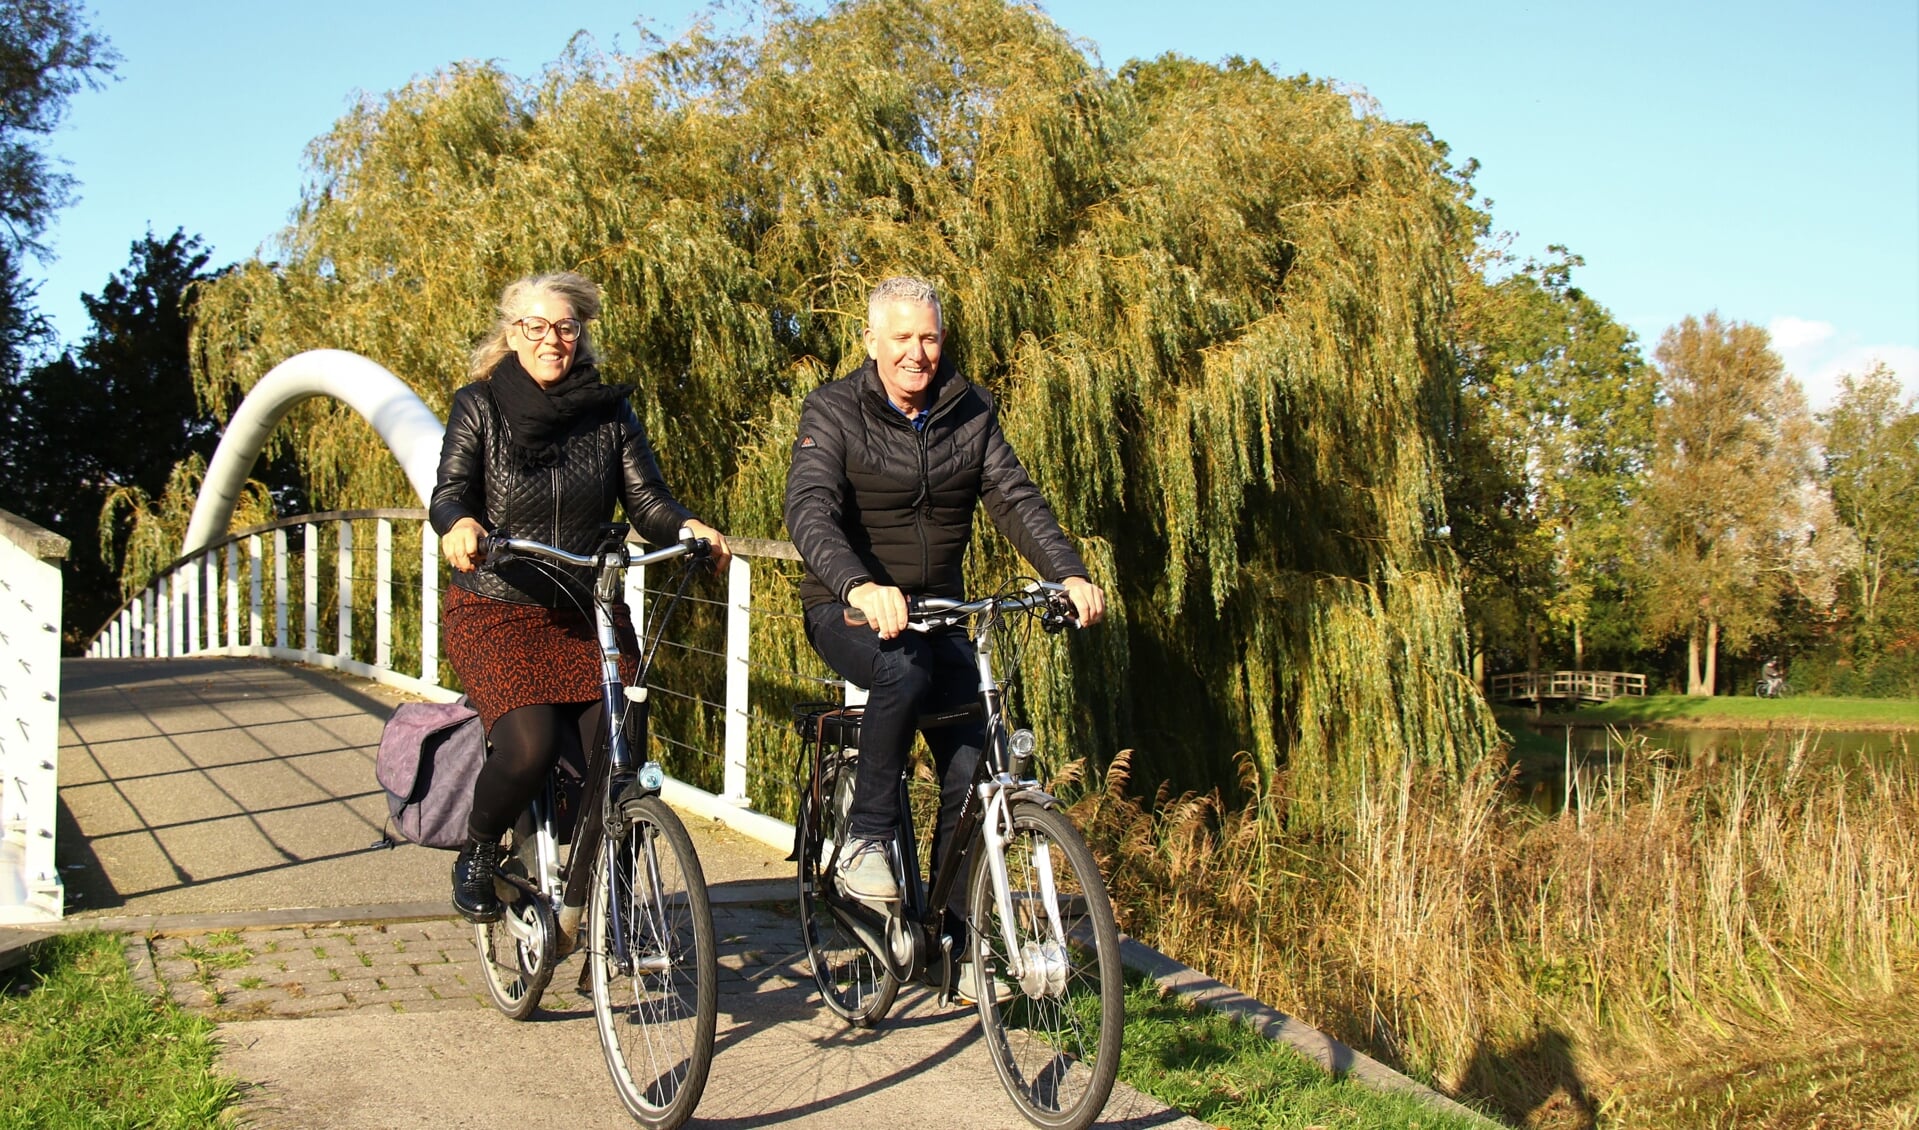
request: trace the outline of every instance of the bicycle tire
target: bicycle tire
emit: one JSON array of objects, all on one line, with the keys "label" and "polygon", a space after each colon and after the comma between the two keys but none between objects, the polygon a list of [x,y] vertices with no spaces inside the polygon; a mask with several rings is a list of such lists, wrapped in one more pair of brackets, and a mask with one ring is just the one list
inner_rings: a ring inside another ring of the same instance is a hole
[{"label": "bicycle tire", "polygon": [[823,767],[818,795],[827,799],[823,814],[810,793],[802,800],[799,825],[798,904],[800,925],[810,972],[828,1009],[855,1027],[871,1027],[890,1012],[901,984],[878,955],[874,954],[822,904],[834,881],[826,863],[832,845],[842,831],[833,815],[833,798],[838,795],[839,774],[853,772],[853,763],[835,759]]},{"label": "bicycle tire", "polygon": [[[496,881],[496,887],[506,905],[505,913],[495,922],[475,924],[476,941],[484,982],[494,1007],[513,1020],[527,1020],[536,1012],[557,965],[550,942],[558,937],[549,909],[537,898],[507,883]],[[512,842],[503,854],[502,870],[527,878],[530,874],[521,850],[532,845]],[[506,919],[513,915],[544,942],[528,943],[513,934]],[[538,921],[543,914],[548,921]]]},{"label": "bicycle tire", "polygon": [[655,1130],[672,1130],[687,1121],[698,1104],[711,1066],[717,1011],[717,943],[703,871],[682,822],[658,797],[648,796],[627,802],[625,832],[603,842],[596,865],[589,920],[593,950],[588,959],[594,1015],[609,1073],[624,1106],[636,1121]]},{"label": "bicycle tire", "polygon": [[[1124,1018],[1124,988],[1118,935],[1104,881],[1083,838],[1065,816],[1038,804],[1017,802],[1011,809],[1012,830],[1005,848],[1014,937],[1030,974],[1001,1002],[994,991],[982,991],[978,1009],[990,1057],[1009,1095],[1026,1120],[1047,1130],[1085,1130],[1103,1111],[1116,1077]],[[979,840],[969,881],[970,952],[987,985],[1004,977],[1010,968],[987,850]],[[1055,946],[1051,923],[1056,914],[1067,944]],[[1052,877],[1051,915],[1042,878],[1048,868]]]}]

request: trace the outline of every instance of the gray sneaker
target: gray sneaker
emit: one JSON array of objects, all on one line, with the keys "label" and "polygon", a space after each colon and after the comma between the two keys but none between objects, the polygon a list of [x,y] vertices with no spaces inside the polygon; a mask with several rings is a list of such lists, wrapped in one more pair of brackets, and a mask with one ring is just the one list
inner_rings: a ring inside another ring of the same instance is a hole
[{"label": "gray sneaker", "polygon": [[837,867],[837,874],[841,888],[848,896],[865,901],[893,901],[899,899],[900,891],[883,841],[863,839],[848,839]]},{"label": "gray sneaker", "polygon": [[[979,965],[973,961],[960,964],[960,971],[954,989],[955,995],[965,1004],[976,1004],[981,1000],[984,992],[979,973]],[[990,984],[993,1003],[998,1004],[1008,1002],[1016,991],[1011,984],[990,976],[984,979]]]}]

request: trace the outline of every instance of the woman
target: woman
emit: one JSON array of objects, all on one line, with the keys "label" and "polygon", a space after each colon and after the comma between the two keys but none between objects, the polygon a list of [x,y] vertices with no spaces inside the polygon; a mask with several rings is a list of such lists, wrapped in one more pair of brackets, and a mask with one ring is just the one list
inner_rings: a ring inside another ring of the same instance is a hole
[{"label": "woman", "polygon": [[[566,272],[519,279],[500,296],[498,323],[472,355],[469,383],[454,393],[429,514],[454,573],[442,619],[447,655],[487,728],[492,749],[475,783],[467,842],[453,865],[453,905],[471,922],[494,922],[503,912],[492,880],[502,840],[562,754],[574,759],[592,742],[603,719],[596,629],[580,597],[528,562],[509,562],[487,572],[475,572],[478,538],[498,529],[582,554],[595,550],[618,501],[632,527],[653,544],[673,544],[683,527],[713,543],[715,565],[723,569],[729,556],[723,535],[681,507],[664,484],[644,430],[627,399],[630,389],[602,384],[588,326],[601,312],[599,286],[578,274]],[[628,609],[621,603],[614,610],[629,679],[639,655]]]}]

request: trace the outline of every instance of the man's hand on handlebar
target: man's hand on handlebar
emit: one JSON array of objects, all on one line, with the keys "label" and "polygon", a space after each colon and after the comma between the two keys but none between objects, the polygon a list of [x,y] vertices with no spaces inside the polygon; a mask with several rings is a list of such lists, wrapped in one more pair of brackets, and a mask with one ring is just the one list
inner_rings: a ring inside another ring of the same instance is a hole
[{"label": "man's hand on handlebar", "polygon": [[849,591],[847,598],[848,605],[863,615],[867,625],[873,628],[881,639],[893,639],[906,629],[908,621],[908,605],[904,593],[897,587],[885,586],[870,581],[861,583]]},{"label": "man's hand on handlebar", "polygon": [[1071,577],[1064,580],[1063,585],[1075,611],[1079,627],[1084,628],[1097,624],[1104,618],[1105,602],[1104,591],[1084,577]]},{"label": "man's hand on handlebar", "polygon": [[451,567],[458,572],[471,572],[484,561],[480,549],[481,539],[486,538],[486,531],[476,519],[466,517],[458,520],[441,540],[443,554]]}]

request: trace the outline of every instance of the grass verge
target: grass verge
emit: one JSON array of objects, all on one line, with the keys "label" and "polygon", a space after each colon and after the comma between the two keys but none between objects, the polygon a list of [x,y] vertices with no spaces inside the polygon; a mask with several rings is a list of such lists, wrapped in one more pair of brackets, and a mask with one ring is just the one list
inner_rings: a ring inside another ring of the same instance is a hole
[{"label": "grass verge", "polygon": [[1640,697],[1629,696],[1545,716],[1546,721],[1576,725],[1647,725],[1695,727],[1866,730],[1874,729],[1919,730],[1919,700],[1800,696],[1788,699],[1762,699],[1746,695],[1699,697],[1680,695],[1655,695]]},{"label": "grass verge", "polygon": [[132,980],[118,935],[95,931],[55,936],[40,946],[30,964],[0,976],[0,1112],[0,1130],[60,1130],[105,1127],[150,1127],[156,1130],[223,1125],[237,1094],[237,1083],[214,1070],[213,1024],[141,991]]},{"label": "grass verge", "polygon": [[1331,1130],[1477,1130],[1482,1124],[1436,1109],[1408,1096],[1383,1093],[1333,1076],[1295,1050],[1266,1038],[1235,1018],[1194,1008],[1174,995],[1162,994],[1152,980],[1138,977],[1129,984],[1126,1005],[1126,1031],[1119,1070],[1121,1081],[1213,1126],[1242,1130],[1316,1127]]}]

